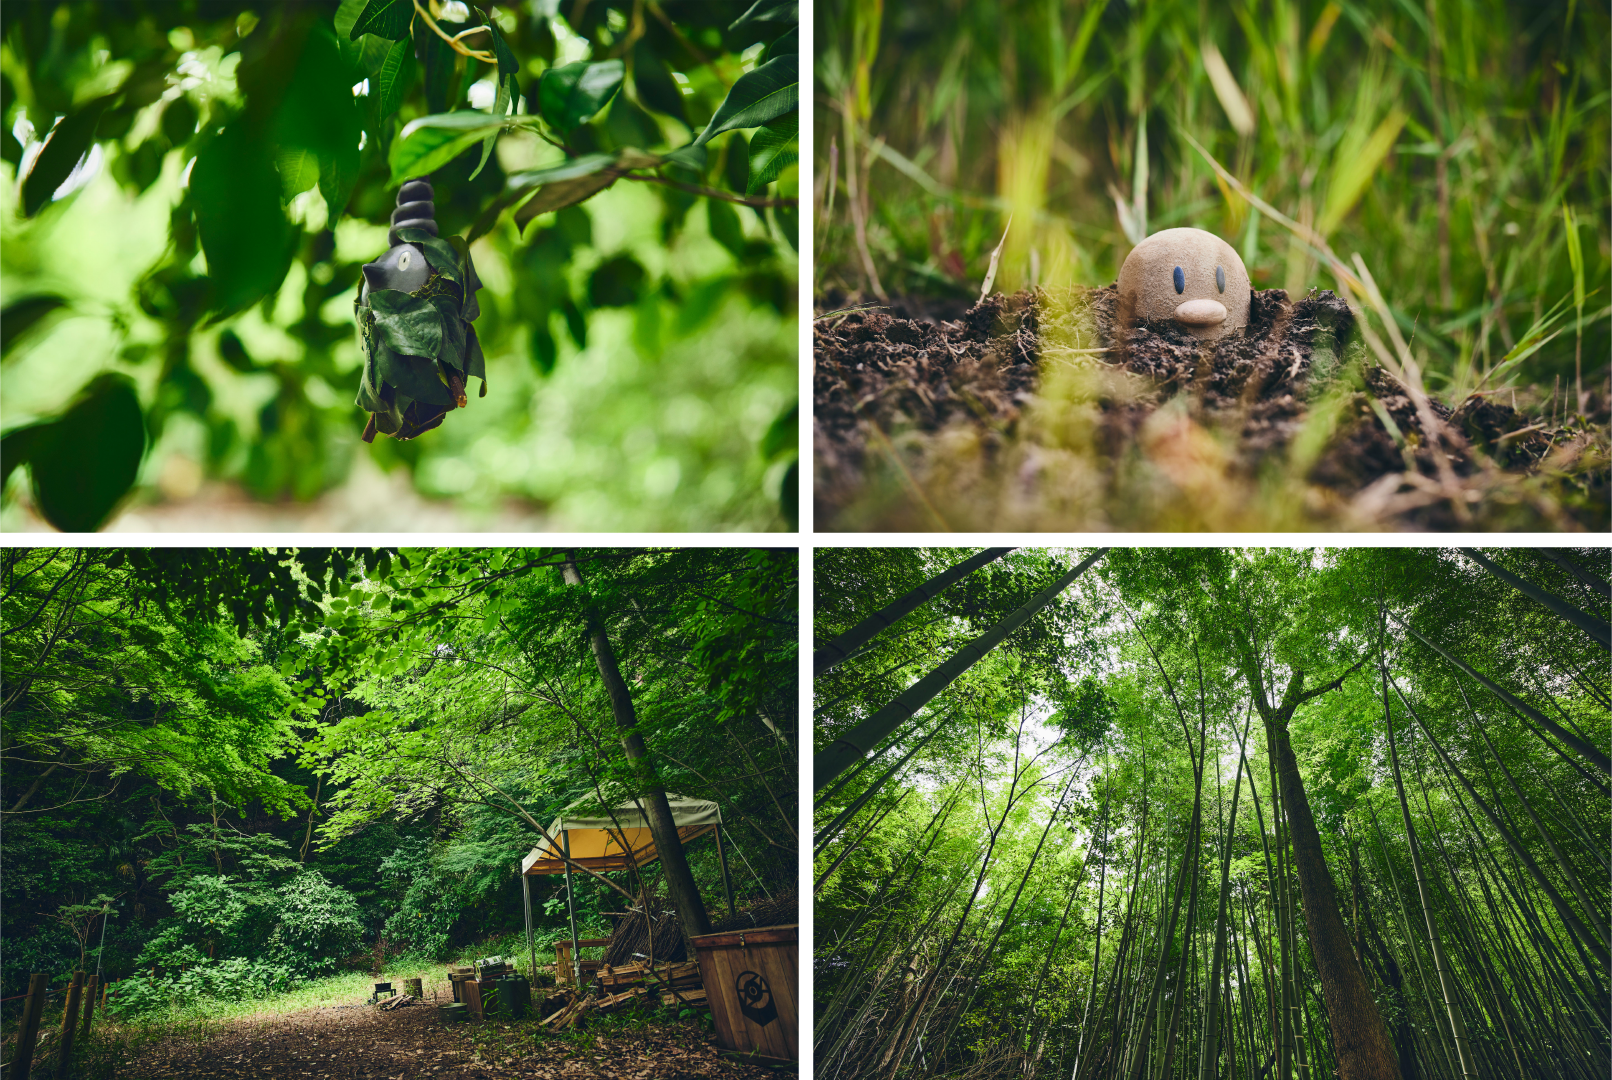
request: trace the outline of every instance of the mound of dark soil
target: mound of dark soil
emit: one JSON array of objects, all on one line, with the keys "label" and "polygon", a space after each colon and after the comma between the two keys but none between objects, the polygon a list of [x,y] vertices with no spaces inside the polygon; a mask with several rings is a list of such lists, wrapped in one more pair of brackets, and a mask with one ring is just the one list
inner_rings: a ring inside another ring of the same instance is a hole
[{"label": "mound of dark soil", "polygon": [[[869,500],[892,499],[892,488],[873,492],[872,473],[895,473],[904,485],[896,498],[918,498],[939,519],[958,465],[937,466],[948,452],[966,453],[973,489],[1018,485],[1020,505],[1034,503],[1037,461],[1027,450],[1023,420],[1038,403],[1048,415],[1045,383],[1060,366],[1087,373],[1112,390],[1086,391],[1094,423],[1080,436],[1081,464],[1101,474],[1110,501],[1124,500],[1127,462],[1147,453],[1145,427],[1165,405],[1183,406],[1192,423],[1232,447],[1216,468],[1234,484],[1257,485],[1260,477],[1290,466],[1296,442],[1320,408],[1329,424],[1323,445],[1304,448],[1301,479],[1335,510],[1363,491],[1402,487],[1378,481],[1411,473],[1449,489],[1482,468],[1528,472],[1573,435],[1545,428],[1494,397],[1472,396],[1454,408],[1433,400],[1420,412],[1406,387],[1372,360],[1358,338],[1349,306],[1328,290],[1315,291],[1294,303],[1283,290],[1256,291],[1246,329],[1204,344],[1170,324],[1141,321],[1126,329],[1115,287],[991,295],[973,306],[908,298],[820,318],[814,326],[814,428],[816,521],[825,528],[935,528],[920,517],[869,510]],[[1378,524],[1415,529],[1461,527],[1448,499],[1411,498]],[[856,298],[828,296],[820,308],[830,311],[856,306]],[[1122,508],[1092,527],[1126,527]],[[1603,468],[1598,502],[1603,519],[1606,500]],[[958,527],[1000,527],[977,518]],[[937,468],[951,478],[926,485]],[[1071,527],[1064,521],[1020,527]]]}]

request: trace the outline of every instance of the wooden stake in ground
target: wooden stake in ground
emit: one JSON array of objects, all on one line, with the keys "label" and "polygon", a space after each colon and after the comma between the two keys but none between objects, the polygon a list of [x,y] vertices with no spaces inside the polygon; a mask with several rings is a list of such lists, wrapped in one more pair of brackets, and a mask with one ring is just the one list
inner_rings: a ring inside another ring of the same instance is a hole
[{"label": "wooden stake in ground", "polygon": [[32,973],[21,1020],[15,1054],[9,1075],[12,1080],[28,1080],[31,1072],[32,1061],[37,1041],[38,1030],[49,980],[49,975],[42,973]]},{"label": "wooden stake in ground", "polygon": [[66,1080],[70,1072],[73,1047],[75,1039],[79,1006],[82,993],[85,974],[81,969],[74,972],[70,983],[62,1020],[57,1071],[58,1080]]},{"label": "wooden stake in ground", "polygon": [[82,1026],[79,1034],[81,1038],[87,1038],[90,1030],[100,988],[100,977],[98,974],[90,976],[84,998],[84,1009]]}]

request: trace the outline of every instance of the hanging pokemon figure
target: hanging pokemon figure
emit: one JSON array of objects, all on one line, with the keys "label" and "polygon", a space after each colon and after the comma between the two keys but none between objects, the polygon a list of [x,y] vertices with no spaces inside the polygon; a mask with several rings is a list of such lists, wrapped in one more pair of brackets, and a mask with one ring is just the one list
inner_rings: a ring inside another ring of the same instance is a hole
[{"label": "hanging pokemon figure", "polygon": [[440,240],[434,216],[433,191],[427,180],[415,179],[401,186],[389,236],[390,248],[382,257],[362,267],[363,278],[354,309],[365,363],[356,404],[372,414],[361,437],[370,443],[378,432],[407,440],[438,426],[450,409],[467,407],[466,382],[472,375],[481,381],[479,396],[486,395],[485,360],[472,322],[480,315],[476,293],[481,287],[465,242],[458,236]]}]

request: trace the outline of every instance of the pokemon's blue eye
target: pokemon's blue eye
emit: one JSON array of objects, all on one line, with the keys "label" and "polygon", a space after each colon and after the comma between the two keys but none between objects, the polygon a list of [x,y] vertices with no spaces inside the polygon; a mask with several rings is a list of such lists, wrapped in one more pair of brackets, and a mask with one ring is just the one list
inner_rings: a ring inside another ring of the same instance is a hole
[{"label": "pokemon's blue eye", "polygon": [[1181,267],[1177,266],[1174,269],[1174,283],[1176,291],[1179,295],[1184,292],[1185,284],[1185,278],[1184,273]]},{"label": "pokemon's blue eye", "polygon": [[1216,272],[1216,281],[1218,289],[1222,294],[1225,290],[1225,273],[1223,267],[1217,265]]}]

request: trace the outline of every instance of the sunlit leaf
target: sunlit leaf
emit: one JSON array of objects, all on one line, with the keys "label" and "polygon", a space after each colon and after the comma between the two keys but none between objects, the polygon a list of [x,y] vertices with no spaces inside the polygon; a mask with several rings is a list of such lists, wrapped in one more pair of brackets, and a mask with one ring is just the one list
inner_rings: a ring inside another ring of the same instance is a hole
[{"label": "sunlit leaf", "polygon": [[349,36],[351,40],[357,40],[360,35],[367,33],[393,40],[408,38],[410,22],[414,14],[413,0],[370,0],[354,24]]},{"label": "sunlit leaf", "polygon": [[112,100],[112,96],[105,96],[89,102],[60,121],[50,133],[22,184],[23,214],[31,217],[50,201],[54,193],[68,177],[90,148],[100,117]]},{"label": "sunlit leaf", "polygon": [[747,194],[754,194],[776,179],[786,167],[798,161],[798,122],[799,114],[797,110],[764,127],[755,134],[749,145],[749,176],[746,187]]},{"label": "sunlit leaf", "polygon": [[388,156],[392,184],[399,184],[410,178],[429,174],[473,147],[484,138],[489,131],[495,131],[504,121],[478,111],[465,111],[424,117],[407,125],[392,144]]},{"label": "sunlit leaf", "polygon": [[799,100],[798,73],[798,55],[788,54],[776,58],[746,74],[736,82],[708,124],[695,141],[697,145],[702,145],[718,134],[731,130],[761,126],[797,108]]}]

